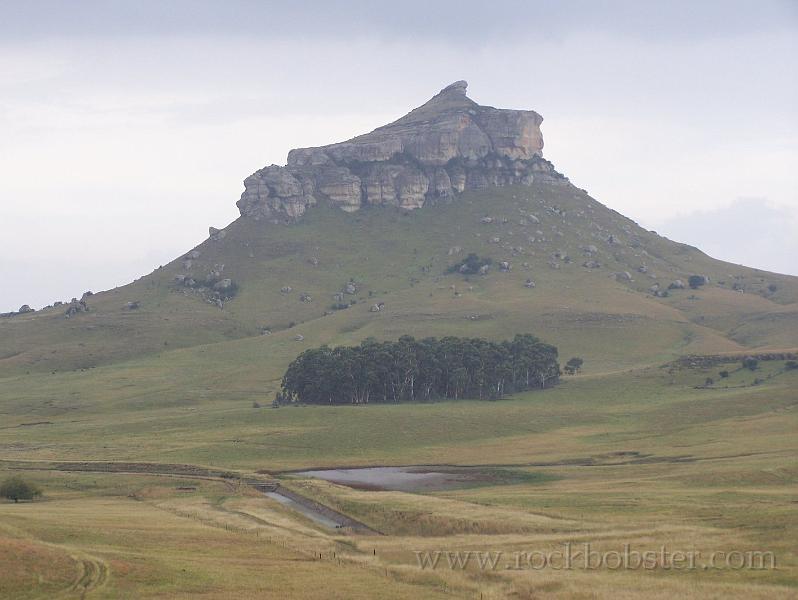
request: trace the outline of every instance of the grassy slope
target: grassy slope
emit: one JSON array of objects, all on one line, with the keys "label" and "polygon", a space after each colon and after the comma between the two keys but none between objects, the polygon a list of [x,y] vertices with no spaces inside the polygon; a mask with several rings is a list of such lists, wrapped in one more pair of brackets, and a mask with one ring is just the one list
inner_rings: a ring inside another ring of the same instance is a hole
[{"label": "grassy slope", "polygon": [[[300,333],[335,342],[361,339],[364,335],[393,336],[403,333],[462,333],[502,337],[519,329],[532,330],[561,345],[564,353],[584,353],[589,367],[601,370],[655,362],[682,352],[728,351],[750,347],[793,347],[798,339],[798,280],[713,260],[691,247],[673,243],[644,230],[570,186],[534,185],[466,194],[454,202],[407,213],[377,208],[350,215],[320,206],[297,223],[286,226],[240,219],[229,226],[224,240],[203,242],[198,248],[202,255],[185,271],[181,258],[130,285],[90,297],[91,313],[64,320],[61,308],[0,320],[0,375],[84,368],[165,351],[257,335],[264,326],[279,332],[293,322],[306,324]],[[241,284],[241,294],[221,310],[174,288],[173,276],[184,271],[199,277],[223,263],[223,274]],[[457,275],[443,276],[446,267],[469,251],[511,262],[514,270],[466,282]],[[653,282],[667,283],[694,273],[710,275],[713,284],[697,292],[679,290],[666,299],[655,299],[645,292]],[[345,315],[322,316],[348,279],[358,281],[360,304]],[[596,245],[601,269],[584,270],[581,246]],[[571,265],[557,258],[560,270],[550,269],[551,254],[559,251],[573,258]],[[621,271],[632,272],[634,282],[618,283],[611,274]],[[374,316],[367,309],[376,301],[386,302],[387,312]],[[541,223],[521,225],[522,211],[536,215]],[[132,299],[141,302],[141,309],[131,312],[124,307]],[[745,295],[730,290],[734,281],[746,287]],[[298,301],[300,292],[310,293],[314,303]],[[449,248],[463,247],[461,256],[448,256]],[[527,277],[537,282],[534,290],[523,288]],[[495,218],[492,224],[479,223],[486,214]],[[283,285],[294,288],[291,294],[280,294]],[[555,206],[565,212],[565,217],[546,208]],[[642,264],[650,269],[645,275],[635,270]],[[461,295],[454,298],[453,284]]]}]

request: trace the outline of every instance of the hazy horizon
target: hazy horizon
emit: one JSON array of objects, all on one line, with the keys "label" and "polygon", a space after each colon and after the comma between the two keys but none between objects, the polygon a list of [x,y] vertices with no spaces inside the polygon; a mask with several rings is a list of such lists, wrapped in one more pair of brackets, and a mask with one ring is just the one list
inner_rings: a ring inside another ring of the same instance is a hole
[{"label": "hazy horizon", "polygon": [[470,97],[481,104],[535,110],[543,115],[544,155],[574,183],[610,207],[669,238],[697,246],[714,257],[759,268],[797,275],[798,235],[798,10],[793,2],[725,2],[641,7],[632,2],[527,4],[405,3],[401,12],[386,4],[353,2],[335,9],[323,4],[177,2],[132,4],[84,2],[68,7],[56,2],[0,3],[4,16],[0,29],[0,215],[5,230],[0,255],[0,313],[27,304],[36,307],[124,284],[174,259],[207,237],[207,226],[223,227],[239,216],[235,204],[247,175],[269,163],[284,164],[289,149],[344,140],[398,118],[456,79],[467,79]]}]

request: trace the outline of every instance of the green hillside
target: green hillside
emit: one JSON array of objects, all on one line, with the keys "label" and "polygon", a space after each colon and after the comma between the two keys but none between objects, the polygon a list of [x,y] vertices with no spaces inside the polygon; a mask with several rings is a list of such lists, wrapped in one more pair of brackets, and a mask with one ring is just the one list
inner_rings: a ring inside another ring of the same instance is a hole
[{"label": "green hillside", "polygon": [[[369,208],[352,215],[319,205],[294,224],[274,223],[242,218],[227,226],[223,239],[206,241],[196,247],[199,258],[180,258],[127,286],[87,297],[88,312],[64,319],[64,306],[0,319],[0,375],[71,370],[109,364],[153,354],[164,356],[175,349],[241,340],[240,369],[246,369],[253,359],[269,356],[276,375],[288,357],[313,344],[354,342],[369,336],[392,339],[406,333],[416,336],[458,334],[505,338],[522,329],[558,345],[563,353],[584,356],[587,372],[610,371],[661,362],[682,354],[794,347],[798,338],[798,279],[713,260],[694,248],[667,240],[608,209],[571,185],[538,184],[469,192],[455,200],[409,212],[388,208]],[[183,274],[200,280],[223,265],[220,276],[234,281],[239,292],[220,309],[174,279]],[[466,277],[445,271],[471,252],[494,260],[489,274]],[[649,291],[657,283],[663,292],[677,279],[687,284],[690,275],[706,275],[710,281],[698,289],[674,289],[664,299]],[[356,284],[357,292],[336,297],[350,280]],[[502,273],[499,262],[508,261],[512,270]],[[385,303],[381,312],[369,312],[373,304]],[[332,306],[358,302],[343,311]],[[257,356],[248,355],[247,347],[258,347]],[[293,342],[298,333],[306,340]]]}]

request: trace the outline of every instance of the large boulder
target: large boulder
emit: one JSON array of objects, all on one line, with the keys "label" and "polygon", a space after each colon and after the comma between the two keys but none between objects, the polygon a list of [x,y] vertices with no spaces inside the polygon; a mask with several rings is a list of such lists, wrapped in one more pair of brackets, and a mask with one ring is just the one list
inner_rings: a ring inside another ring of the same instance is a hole
[{"label": "large boulder", "polygon": [[65,318],[69,319],[78,314],[88,312],[89,308],[84,300],[78,300],[77,298],[73,298],[67,308],[64,314]]}]

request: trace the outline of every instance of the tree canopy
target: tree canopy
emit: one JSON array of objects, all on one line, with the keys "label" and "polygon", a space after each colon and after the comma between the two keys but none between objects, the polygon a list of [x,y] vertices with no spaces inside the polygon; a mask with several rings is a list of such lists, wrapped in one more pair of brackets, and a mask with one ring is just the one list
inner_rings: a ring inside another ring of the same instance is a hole
[{"label": "tree canopy", "polygon": [[584,363],[583,359],[579,357],[574,357],[568,360],[564,368],[565,373],[571,375],[578,373]]},{"label": "tree canopy", "polygon": [[466,398],[495,399],[510,393],[536,388],[544,388],[556,383],[560,375],[557,348],[539,341],[536,337],[527,334],[515,336],[514,340],[498,343],[476,338],[459,338],[455,337],[415,339],[405,335],[397,341],[380,342],[369,338],[357,346],[322,347],[306,350],[290,364],[282,380],[282,390],[278,397],[281,402],[297,402],[311,404],[338,404],[391,403]]},{"label": "tree canopy", "polygon": [[0,486],[0,496],[12,500],[16,503],[20,500],[31,500],[40,495],[41,491],[34,485],[17,476],[13,476],[4,480]]}]

